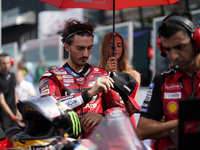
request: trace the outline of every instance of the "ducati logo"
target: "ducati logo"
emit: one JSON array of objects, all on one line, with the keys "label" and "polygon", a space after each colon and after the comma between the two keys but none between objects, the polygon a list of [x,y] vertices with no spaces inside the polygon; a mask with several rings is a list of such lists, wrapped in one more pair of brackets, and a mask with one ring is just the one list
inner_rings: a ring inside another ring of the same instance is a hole
[{"label": "ducati logo", "polygon": [[76,78],[77,83],[78,82],[82,82],[86,80],[85,78]]}]

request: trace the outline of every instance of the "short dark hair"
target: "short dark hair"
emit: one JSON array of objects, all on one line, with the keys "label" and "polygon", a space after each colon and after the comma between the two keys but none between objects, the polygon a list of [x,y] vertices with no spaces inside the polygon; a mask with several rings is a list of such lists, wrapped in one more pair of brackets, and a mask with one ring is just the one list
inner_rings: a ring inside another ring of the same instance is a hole
[{"label": "short dark hair", "polygon": [[0,57],[5,57],[10,56],[8,53],[2,52],[0,55]]},{"label": "short dark hair", "polygon": [[74,19],[70,19],[66,21],[65,26],[61,34],[62,38],[61,40],[63,43],[67,43],[67,44],[71,45],[71,43],[73,42],[73,38],[77,33],[77,35],[86,36],[91,36],[91,35],[93,36],[94,27],[93,26],[91,23],[87,22],[84,23],[78,20]]},{"label": "short dark hair", "polygon": [[179,16],[189,19],[197,28],[196,22],[194,18],[189,12],[185,11],[178,11],[176,12],[175,12],[169,15],[165,18],[163,20],[161,24],[158,29],[159,36],[164,36],[162,37],[168,38],[180,31],[184,31],[182,32],[184,33],[189,37],[191,37],[191,31],[190,31],[184,26],[180,24],[182,23],[178,23],[173,21],[168,21],[168,17],[169,18],[173,16]]}]

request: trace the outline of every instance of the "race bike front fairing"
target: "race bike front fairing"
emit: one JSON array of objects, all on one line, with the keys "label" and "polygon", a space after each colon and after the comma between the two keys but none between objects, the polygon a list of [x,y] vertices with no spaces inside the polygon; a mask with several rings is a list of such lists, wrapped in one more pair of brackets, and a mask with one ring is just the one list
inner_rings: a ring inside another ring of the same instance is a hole
[{"label": "race bike front fairing", "polygon": [[47,147],[55,140],[62,137],[67,138],[71,137],[72,138],[76,139],[81,134],[82,130],[80,122],[77,113],[67,106],[64,105],[55,100],[55,98],[51,96],[44,95],[41,95],[33,97],[31,99],[27,100],[19,101],[17,105],[19,110],[21,113],[26,123],[26,126],[24,130],[15,135],[13,139],[14,141],[14,145],[15,149],[21,149],[19,148],[27,149],[31,147],[32,149],[34,146],[41,147]]}]

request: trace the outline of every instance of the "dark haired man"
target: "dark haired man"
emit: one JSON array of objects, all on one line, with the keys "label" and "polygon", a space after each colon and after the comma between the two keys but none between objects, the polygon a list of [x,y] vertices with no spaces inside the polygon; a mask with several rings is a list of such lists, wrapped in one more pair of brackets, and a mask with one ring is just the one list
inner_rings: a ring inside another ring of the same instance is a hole
[{"label": "dark haired man", "polygon": [[[91,53],[93,45],[93,28],[92,24],[70,19],[66,23],[65,27],[61,35],[65,50],[69,53],[69,57],[66,63],[61,67],[57,69],[48,71],[43,73],[41,77],[40,84],[40,93],[45,94],[52,95],[59,101],[69,106],[75,110],[78,114],[81,121],[82,126],[86,129],[87,133],[90,133],[90,129],[97,125],[104,117],[103,112],[108,109],[114,107],[122,107],[113,98],[112,92],[111,88],[113,88],[113,79],[108,76],[108,72],[101,68],[89,65],[87,62]],[[88,135],[86,133],[84,138]]]},{"label": "dark haired man", "polygon": [[5,130],[10,127],[17,125],[21,126],[19,127],[23,127],[26,125],[22,122],[22,118],[21,115],[16,107],[16,104],[18,100],[16,95],[15,90],[16,83],[14,74],[10,71],[11,67],[11,56],[6,53],[1,53],[0,56],[0,122],[2,126],[3,130]]},{"label": "dark haired man", "polygon": [[[158,30],[159,31],[158,46],[161,52],[161,56],[167,56],[170,60],[173,66],[166,71],[165,71],[158,76],[156,76],[150,85],[148,90],[147,95],[143,103],[141,110],[141,115],[138,124],[137,128],[137,132],[141,139],[159,139],[159,150],[170,149],[176,149],[173,142],[170,138],[169,132],[174,129],[178,128],[178,123],[179,101],[183,99],[188,98],[200,97],[200,90],[199,86],[200,82],[200,57],[199,53],[200,47],[199,39],[195,37],[200,35],[200,29],[197,27],[191,14],[187,12],[177,12],[179,13],[174,13],[166,17],[162,22]],[[163,115],[165,119],[163,123],[160,121]]]}]

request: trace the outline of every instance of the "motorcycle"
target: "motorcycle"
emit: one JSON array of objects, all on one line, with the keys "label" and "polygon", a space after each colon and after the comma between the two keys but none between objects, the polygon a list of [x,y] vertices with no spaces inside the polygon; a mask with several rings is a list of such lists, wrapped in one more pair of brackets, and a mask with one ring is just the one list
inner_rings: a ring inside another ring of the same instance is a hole
[{"label": "motorcycle", "polygon": [[[74,141],[74,145],[72,146],[70,150],[152,150],[149,146],[144,143],[141,142],[137,136],[133,127],[129,119],[129,118],[123,110],[119,108],[113,108],[112,113],[110,110],[106,112],[105,113],[106,117],[105,118],[101,123],[96,126],[94,130],[91,134],[88,139],[78,140],[80,141]],[[61,141],[56,144],[56,145],[52,148],[48,150],[64,150],[65,148],[69,148],[69,144],[72,142],[66,141],[65,142]]]},{"label": "motorcycle", "polygon": [[52,96],[40,95],[32,98],[28,100],[18,101],[18,108],[27,124],[24,130],[17,133],[17,134],[10,136],[13,143],[13,149],[20,150],[79,150],[151,150],[151,148],[139,140],[133,127],[128,116],[125,111],[117,107],[112,109],[105,112],[105,118],[94,129],[89,138],[85,139],[79,139],[78,136],[74,136],[74,134],[71,134],[73,129],[70,118],[67,113],[72,111],[70,108],[61,104],[57,101]]}]

